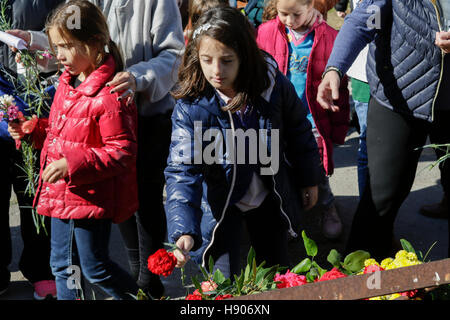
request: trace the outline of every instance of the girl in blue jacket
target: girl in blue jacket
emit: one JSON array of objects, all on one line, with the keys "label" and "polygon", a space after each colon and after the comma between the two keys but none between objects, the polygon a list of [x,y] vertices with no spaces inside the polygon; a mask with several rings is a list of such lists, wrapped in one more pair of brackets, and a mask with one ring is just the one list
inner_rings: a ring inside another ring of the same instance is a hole
[{"label": "girl in blue jacket", "polygon": [[167,167],[165,171],[167,196],[166,207],[169,240],[182,249],[174,251],[178,261],[177,267],[182,267],[188,260],[190,251],[200,250],[203,266],[210,255],[214,259],[216,268],[228,277],[240,271],[240,232],[244,221],[258,261],[266,261],[267,265],[289,265],[287,247],[289,234],[296,238],[297,221],[300,210],[309,210],[317,202],[317,184],[320,166],[318,149],[304,108],[289,80],[279,72],[273,59],[259,50],[256,44],[252,27],[244,16],[234,8],[215,8],[206,12],[199,20],[189,41],[179,74],[179,85],[174,93],[177,103],[172,116],[172,137]]}]

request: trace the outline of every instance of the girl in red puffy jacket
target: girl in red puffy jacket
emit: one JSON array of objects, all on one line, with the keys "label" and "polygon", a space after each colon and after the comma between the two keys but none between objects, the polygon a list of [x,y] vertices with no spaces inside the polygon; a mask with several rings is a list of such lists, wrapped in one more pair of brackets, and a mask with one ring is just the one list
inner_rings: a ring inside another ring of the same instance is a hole
[{"label": "girl in red puffy jacket", "polygon": [[[42,148],[40,178],[35,200],[38,214],[51,216],[51,267],[56,279],[57,297],[63,301],[80,298],[80,269],[89,282],[99,285],[106,293],[117,299],[130,299],[138,290],[135,281],[123,270],[109,259],[108,250],[111,222],[118,223],[126,220],[138,209],[136,173],[137,140],[136,135],[136,109],[131,100],[126,101],[117,93],[112,94],[106,84],[124,67],[118,48],[110,38],[107,23],[101,11],[89,1],[69,1],[57,9],[46,27],[49,41],[59,63],[65,67],[58,86],[48,119],[40,121],[30,136],[37,148]],[[9,130],[14,139],[20,139],[24,136],[20,124],[10,124]]]}]

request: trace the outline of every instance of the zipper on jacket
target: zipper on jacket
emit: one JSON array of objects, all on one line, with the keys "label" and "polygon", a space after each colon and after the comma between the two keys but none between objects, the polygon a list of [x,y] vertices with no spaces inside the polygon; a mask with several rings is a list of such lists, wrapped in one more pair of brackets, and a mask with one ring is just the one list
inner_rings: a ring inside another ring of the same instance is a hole
[{"label": "zipper on jacket", "polygon": [[[433,98],[431,114],[431,120],[433,123],[434,119],[434,109],[437,97],[439,93],[440,85],[441,85],[443,72],[444,60],[445,53],[441,50],[441,66],[440,75],[436,92],[435,97]],[[440,16],[439,11],[436,5],[436,0],[430,0],[436,12],[437,22],[438,22],[439,30],[442,31],[442,26],[440,20]]]},{"label": "zipper on jacket", "polygon": [[206,254],[208,250],[209,250],[213,243],[216,231],[218,227],[222,222],[225,216],[226,211],[228,208],[232,193],[235,185],[237,168],[236,167],[237,163],[236,156],[237,150],[235,150],[235,128],[231,112],[230,111],[226,112],[228,113],[230,120],[232,132],[232,138],[233,160],[233,170],[232,181],[229,193],[228,194],[226,202],[220,219],[215,226],[213,231],[211,240],[209,244],[206,248],[203,254],[202,259],[202,265],[205,269],[206,268],[205,261]]},{"label": "zipper on jacket", "polygon": [[[293,230],[291,221],[290,220],[288,216],[283,209],[283,203],[282,198],[276,189],[276,183],[274,173],[272,176],[272,180],[274,185],[273,189],[275,193],[279,199],[280,203],[280,210],[283,215],[288,223],[289,226],[288,231],[292,237],[297,238],[298,236],[298,234]],[[272,172],[273,174],[273,171]]]}]

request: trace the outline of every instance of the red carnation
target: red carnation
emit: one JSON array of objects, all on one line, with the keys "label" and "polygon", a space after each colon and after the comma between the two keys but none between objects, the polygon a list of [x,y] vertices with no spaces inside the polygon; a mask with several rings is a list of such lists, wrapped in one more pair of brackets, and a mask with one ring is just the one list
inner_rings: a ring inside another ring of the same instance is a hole
[{"label": "red carnation", "polygon": [[223,295],[219,295],[214,299],[217,300],[223,300],[228,299],[234,297],[230,294],[227,294]]},{"label": "red carnation", "polygon": [[194,294],[190,294],[186,296],[185,300],[202,300],[202,296],[200,295]]},{"label": "red carnation", "polygon": [[172,252],[168,252],[164,249],[159,249],[152,255],[148,259],[148,269],[153,273],[157,275],[162,275],[166,277],[170,275],[173,271],[175,267],[177,262],[176,258]]},{"label": "red carnation", "polygon": [[336,279],[340,278],[347,277],[346,275],[341,272],[336,268],[334,268],[324,274],[323,274],[321,278],[315,281],[317,282],[329,280]]},{"label": "red carnation", "polygon": [[364,273],[363,271],[364,274],[372,273],[377,271],[381,271],[385,270],[381,267],[375,264],[371,264],[373,265],[366,266],[364,269]]}]

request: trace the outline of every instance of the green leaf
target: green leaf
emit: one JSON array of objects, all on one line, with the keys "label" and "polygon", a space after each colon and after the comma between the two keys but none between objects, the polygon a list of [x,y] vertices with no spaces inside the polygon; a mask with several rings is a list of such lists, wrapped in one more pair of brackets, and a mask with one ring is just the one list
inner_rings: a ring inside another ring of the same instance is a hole
[{"label": "green leaf", "polygon": [[400,239],[400,243],[401,243],[403,249],[408,252],[416,253],[412,245],[408,241],[404,239]]},{"label": "green leaf", "polygon": [[196,276],[192,276],[194,277],[191,277],[193,285],[194,283],[195,288],[199,290],[200,293],[202,293],[201,285]]},{"label": "green leaf", "polygon": [[360,271],[364,266],[364,261],[369,258],[370,258],[370,254],[367,252],[362,250],[358,250],[356,251],[351,253],[345,257],[344,262],[342,266],[347,270],[354,273]]},{"label": "green leaf", "polygon": [[307,281],[310,282],[314,282],[317,277],[318,279],[319,274],[317,270],[315,268],[311,268],[309,272],[306,275]]},{"label": "green leaf", "polygon": [[317,255],[318,251],[317,245],[316,245],[315,241],[307,237],[307,236],[304,230],[302,232],[302,236],[304,243],[305,248],[308,255],[309,256],[314,257]]},{"label": "green leaf", "polygon": [[341,255],[337,250],[333,249],[332,249],[328,255],[327,257],[327,261],[334,267],[339,268],[341,267]]},{"label": "green leaf", "polygon": [[253,247],[250,247],[247,259],[247,264],[251,266],[253,264],[253,260],[254,260],[256,255],[254,250]]},{"label": "green leaf", "polygon": [[199,268],[203,276],[205,281],[209,279],[209,276],[205,269],[202,265],[199,265]]},{"label": "green leaf", "polygon": [[213,280],[216,284],[220,285],[223,284],[226,280],[225,276],[223,274],[218,268],[213,275]]},{"label": "green leaf", "polygon": [[327,270],[320,267],[317,263],[318,262],[313,261],[312,264],[312,265],[318,272],[319,273],[319,277],[321,277],[325,272],[326,274]]},{"label": "green leaf", "polygon": [[214,266],[214,261],[212,257],[213,256],[209,256],[209,273],[212,274],[213,274]]},{"label": "green leaf", "polygon": [[310,259],[309,258],[305,258],[290,271],[297,274],[302,273],[304,273],[310,270],[312,264]]}]

